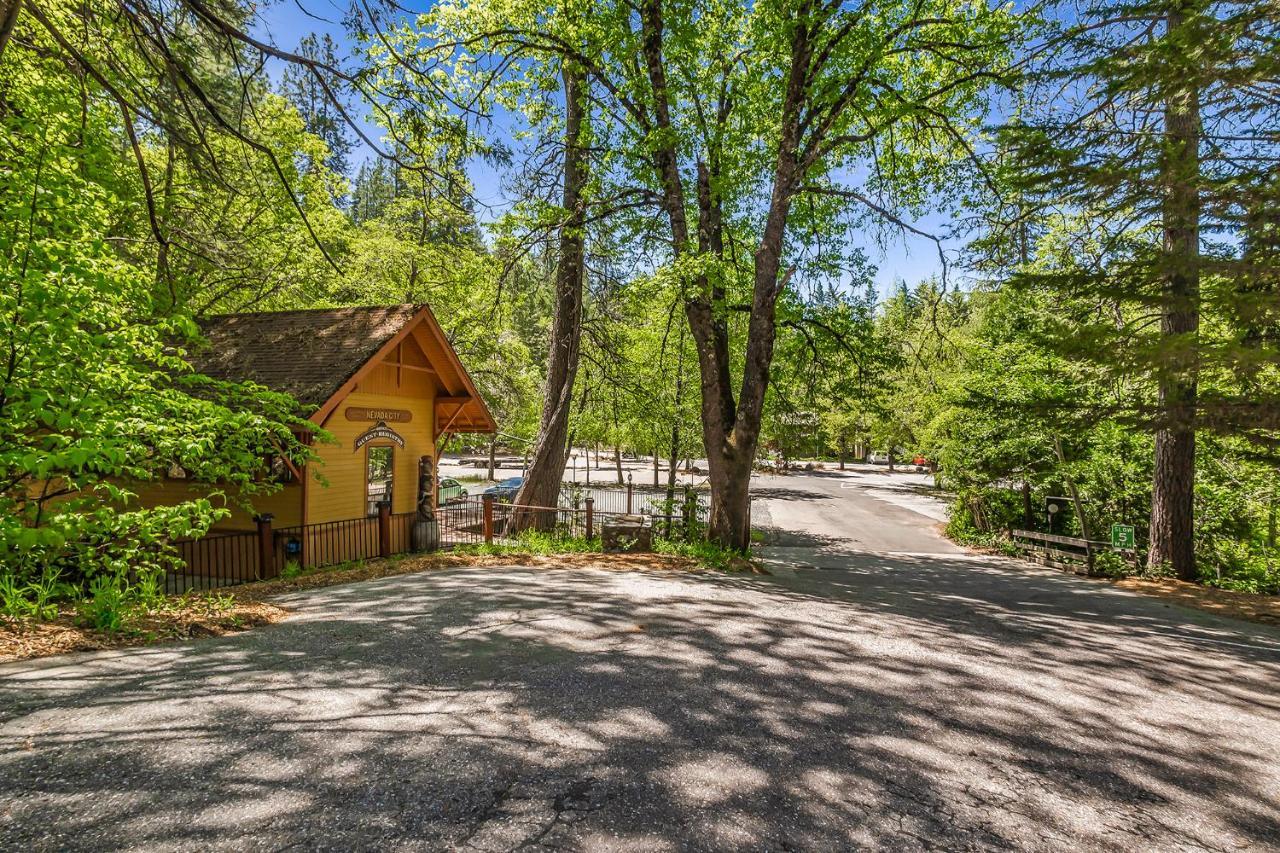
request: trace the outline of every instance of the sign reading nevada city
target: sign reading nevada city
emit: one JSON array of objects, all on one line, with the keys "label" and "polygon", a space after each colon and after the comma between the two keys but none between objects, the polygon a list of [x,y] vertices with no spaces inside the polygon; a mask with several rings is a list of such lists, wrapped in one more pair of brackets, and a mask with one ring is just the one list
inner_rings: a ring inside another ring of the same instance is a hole
[{"label": "sign reading nevada city", "polygon": [[345,408],[345,418],[350,421],[370,421],[406,423],[412,421],[412,412],[404,409],[359,407],[354,406]]},{"label": "sign reading nevada city", "polygon": [[405,448],[405,441],[403,437],[384,423],[380,422],[356,438],[353,445],[353,451],[360,449],[370,442],[377,440],[389,440],[401,448]]}]

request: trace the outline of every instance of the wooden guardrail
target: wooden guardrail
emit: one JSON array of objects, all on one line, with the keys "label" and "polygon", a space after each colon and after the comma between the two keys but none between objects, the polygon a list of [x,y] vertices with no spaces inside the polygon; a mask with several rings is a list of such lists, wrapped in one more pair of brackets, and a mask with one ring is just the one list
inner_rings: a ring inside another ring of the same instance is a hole
[{"label": "wooden guardrail", "polygon": [[1095,555],[1110,548],[1107,542],[1022,530],[1012,530],[1010,536],[1014,545],[1021,550],[1026,558],[1040,564],[1079,574],[1091,576],[1095,574]]}]

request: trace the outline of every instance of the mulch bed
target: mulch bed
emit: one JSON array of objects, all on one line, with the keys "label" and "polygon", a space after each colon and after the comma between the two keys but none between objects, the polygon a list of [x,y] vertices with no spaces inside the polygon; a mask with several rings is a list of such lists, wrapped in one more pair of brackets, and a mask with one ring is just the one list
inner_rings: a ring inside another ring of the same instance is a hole
[{"label": "mulch bed", "polygon": [[[1265,595],[1227,590],[1172,578],[1154,578],[1128,577],[1120,579],[1075,575],[1080,578],[1113,585],[1119,588],[1163,599],[1184,607],[1201,610],[1218,615],[1266,625],[1280,625],[1280,596]],[[972,553],[1005,557],[1029,565],[1039,565],[1003,553],[996,549],[958,543]]]},{"label": "mulch bed", "polygon": [[1174,579],[1148,579],[1133,577],[1110,581],[1117,587],[1162,598],[1182,606],[1198,609],[1219,615],[1269,625],[1280,625],[1280,597],[1225,590]]},{"label": "mulch bed", "polygon": [[225,635],[283,619],[287,612],[282,608],[260,601],[236,601],[225,608],[212,609],[205,602],[193,599],[186,602],[176,602],[164,610],[135,617],[125,630],[110,633],[83,626],[72,608],[65,609],[56,619],[37,623],[0,623],[0,663],[74,652],[146,645],[176,640]]},{"label": "mulch bed", "polygon": [[532,566],[550,568],[593,568],[615,570],[650,569],[690,571],[700,568],[696,560],[679,556],[658,554],[608,554],[585,552],[544,555],[514,553],[495,555],[476,555],[444,553],[367,561],[355,567],[336,570],[322,570],[290,579],[276,579],[237,586],[225,590],[241,601],[255,601],[289,592],[453,567],[518,566]]},{"label": "mulch bed", "polygon": [[578,553],[547,555],[518,554],[474,555],[444,553],[403,558],[371,560],[350,568],[318,571],[290,579],[276,579],[220,589],[217,593],[229,601],[225,607],[212,607],[205,598],[170,599],[166,609],[136,617],[124,631],[109,633],[82,626],[72,607],[64,610],[57,618],[45,622],[16,625],[0,620],[0,663],[74,652],[138,646],[229,634],[282,620],[289,611],[263,600],[284,593],[459,566],[536,566],[550,568],[592,568],[612,570],[651,569],[685,571],[701,568],[695,560],[671,555]]}]

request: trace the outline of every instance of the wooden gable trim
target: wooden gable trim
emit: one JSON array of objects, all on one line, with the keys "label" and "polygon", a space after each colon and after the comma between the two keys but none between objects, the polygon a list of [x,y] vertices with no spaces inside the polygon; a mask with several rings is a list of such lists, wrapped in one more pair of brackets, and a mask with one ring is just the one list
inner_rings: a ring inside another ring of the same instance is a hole
[{"label": "wooden gable trim", "polygon": [[389,357],[425,318],[430,316],[430,309],[424,306],[394,335],[379,348],[352,376],[329,397],[309,419],[322,428],[344,398],[353,392],[360,382]]},{"label": "wooden gable trim", "polygon": [[[449,423],[453,423],[468,405],[477,407],[479,418],[467,417],[467,423],[477,432],[491,432],[496,430],[496,423],[460,360],[428,306],[423,306],[344,383],[321,406],[309,419],[323,427],[340,404],[374,369],[385,363],[398,368],[411,366],[402,363],[399,357],[401,344],[421,327],[441,351],[450,369],[462,386],[462,394],[454,394],[440,371],[434,371],[437,380],[448,394],[437,398],[437,402],[460,402],[458,409]],[[417,341],[430,364],[432,354]],[[395,362],[388,361],[392,353],[398,355]]]},{"label": "wooden gable trim", "polygon": [[[462,383],[464,391],[471,399],[470,405],[477,407],[481,422],[480,432],[496,432],[496,422],[461,361],[433,315],[428,311],[423,318],[423,325],[431,332],[443,351],[453,370]],[[469,420],[474,427],[474,419]]]},{"label": "wooden gable trim", "polygon": [[[471,398],[465,398],[461,401],[457,398],[446,398],[443,400],[437,398],[437,407],[443,404],[453,403],[457,405],[452,415],[444,425],[443,427],[438,427],[435,434],[434,441],[438,443],[441,435],[448,432],[465,408],[467,404],[471,402]],[[439,421],[439,415],[437,414],[436,420]]]}]

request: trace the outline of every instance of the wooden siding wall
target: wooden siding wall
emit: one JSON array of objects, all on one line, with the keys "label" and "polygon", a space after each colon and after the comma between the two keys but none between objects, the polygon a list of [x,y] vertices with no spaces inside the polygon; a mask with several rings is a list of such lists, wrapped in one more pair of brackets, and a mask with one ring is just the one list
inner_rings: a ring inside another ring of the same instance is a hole
[{"label": "wooden siding wall", "polygon": [[[353,451],[354,440],[377,422],[347,420],[345,410],[350,407],[409,409],[413,414],[411,422],[387,424],[405,439],[405,448],[396,446],[392,512],[405,513],[415,509],[419,457],[434,454],[434,401],[443,383],[428,369],[448,364],[442,351],[429,358],[420,335],[414,334],[388,356],[390,361],[401,361],[407,368],[385,363],[372,368],[352,393],[342,400],[323,426],[337,439],[337,444],[315,443],[314,448],[320,461],[304,474],[310,479],[305,488],[298,482],[289,483],[273,495],[252,498],[253,512],[227,502],[233,514],[214,528],[221,531],[255,530],[254,514],[271,512],[275,528],[362,518],[367,513],[366,450]],[[168,506],[201,495],[184,480],[166,480],[134,484],[130,487],[140,496],[131,506]],[[317,472],[327,481],[327,486],[314,479]],[[445,380],[456,385],[456,377],[449,375]],[[428,340],[426,348],[440,348]]]},{"label": "wooden siding wall", "polygon": [[[254,496],[251,500],[253,511],[247,511],[228,499],[225,505],[232,515],[215,525],[214,529],[223,531],[256,529],[255,514],[270,513],[274,516],[272,523],[274,527],[293,526],[302,522],[302,489],[300,483],[294,482],[285,485],[273,494],[265,496]],[[194,489],[188,482],[180,480],[159,480],[139,483],[131,483],[127,486],[139,496],[130,503],[130,508],[174,505],[183,501],[207,495],[207,491]],[[212,498],[216,506],[224,505],[221,498]]]},{"label": "wooden siding wall", "polygon": [[400,371],[400,388],[396,388],[396,368],[386,365],[377,367],[339,406],[324,426],[339,443],[315,445],[321,463],[316,469],[327,482],[325,486],[313,481],[308,485],[306,523],[311,524],[362,517],[366,511],[366,453],[364,448],[353,452],[354,439],[376,424],[370,421],[349,421],[344,414],[348,407],[398,408],[412,411],[412,422],[387,424],[405,439],[405,448],[395,447],[392,512],[411,512],[415,507],[418,459],[424,455],[435,455],[433,422],[435,387],[429,375],[415,371]]}]

